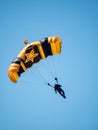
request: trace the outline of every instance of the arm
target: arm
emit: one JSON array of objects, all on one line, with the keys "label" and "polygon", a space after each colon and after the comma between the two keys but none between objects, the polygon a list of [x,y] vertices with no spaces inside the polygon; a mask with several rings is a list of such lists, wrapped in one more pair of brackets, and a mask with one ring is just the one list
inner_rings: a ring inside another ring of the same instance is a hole
[{"label": "arm", "polygon": [[48,86],[53,87],[55,86],[53,86],[49,83],[48,82]]},{"label": "arm", "polygon": [[55,89],[55,93],[57,94],[57,89]]},{"label": "arm", "polygon": [[55,76],[55,79],[58,85],[58,80]]}]

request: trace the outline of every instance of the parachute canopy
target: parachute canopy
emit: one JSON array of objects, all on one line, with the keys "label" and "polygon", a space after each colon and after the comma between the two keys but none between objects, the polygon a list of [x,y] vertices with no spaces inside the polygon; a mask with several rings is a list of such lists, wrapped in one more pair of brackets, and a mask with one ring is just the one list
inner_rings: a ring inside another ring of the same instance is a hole
[{"label": "parachute canopy", "polygon": [[61,53],[62,41],[58,36],[50,36],[52,37],[44,38],[44,39],[39,41],[33,42],[22,49],[22,50],[18,55],[12,62],[9,67],[8,71],[8,75],[11,81],[15,83],[16,83],[21,74],[24,72],[34,64],[39,62],[41,59],[45,59],[46,57],[56,55],[54,54],[59,54]]}]

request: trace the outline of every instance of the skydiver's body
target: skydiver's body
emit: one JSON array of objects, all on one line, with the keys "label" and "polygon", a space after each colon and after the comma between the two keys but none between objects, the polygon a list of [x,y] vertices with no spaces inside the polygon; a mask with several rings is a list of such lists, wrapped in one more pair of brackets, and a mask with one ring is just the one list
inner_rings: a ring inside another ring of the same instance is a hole
[{"label": "skydiver's body", "polygon": [[66,98],[64,91],[60,88],[63,87],[59,84],[58,83],[58,79],[56,77],[55,79],[57,83],[58,84],[56,84],[53,86],[48,83],[48,85],[54,88],[56,95],[57,93],[57,92],[62,96],[64,97],[62,98]]}]

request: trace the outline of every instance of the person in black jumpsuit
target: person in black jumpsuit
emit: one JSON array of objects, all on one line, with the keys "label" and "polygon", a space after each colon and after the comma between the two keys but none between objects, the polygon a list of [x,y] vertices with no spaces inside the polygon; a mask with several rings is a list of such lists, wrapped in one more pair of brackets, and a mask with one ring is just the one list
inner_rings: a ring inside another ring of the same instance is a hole
[{"label": "person in black jumpsuit", "polygon": [[66,98],[65,94],[62,88],[60,87],[63,87],[59,84],[58,83],[58,79],[56,77],[55,79],[57,83],[53,86],[49,84],[51,83],[48,83],[48,85],[54,88],[56,95],[57,93],[57,92],[64,98]]}]

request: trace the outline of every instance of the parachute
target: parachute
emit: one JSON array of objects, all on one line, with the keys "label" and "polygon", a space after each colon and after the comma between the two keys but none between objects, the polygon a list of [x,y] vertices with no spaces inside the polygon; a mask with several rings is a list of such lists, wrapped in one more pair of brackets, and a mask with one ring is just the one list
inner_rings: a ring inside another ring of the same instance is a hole
[{"label": "parachute", "polygon": [[52,56],[56,54],[60,54],[61,52],[62,45],[62,41],[61,38],[60,38],[57,36],[51,36],[46,38],[45,38],[39,41],[33,42],[25,46],[15,59],[13,60],[9,67],[8,71],[8,75],[11,81],[15,83],[16,83],[18,79],[21,75],[24,72],[29,68],[33,66],[34,64],[39,62],[42,59],[44,59],[48,57],[48,56]]}]

